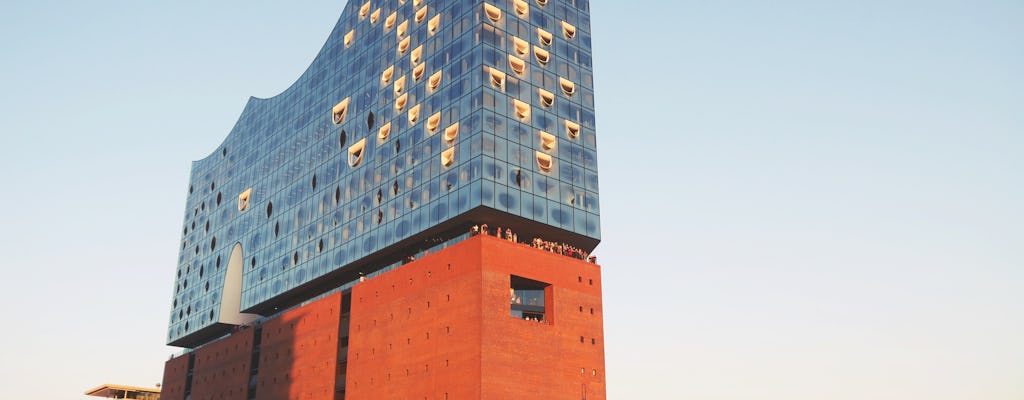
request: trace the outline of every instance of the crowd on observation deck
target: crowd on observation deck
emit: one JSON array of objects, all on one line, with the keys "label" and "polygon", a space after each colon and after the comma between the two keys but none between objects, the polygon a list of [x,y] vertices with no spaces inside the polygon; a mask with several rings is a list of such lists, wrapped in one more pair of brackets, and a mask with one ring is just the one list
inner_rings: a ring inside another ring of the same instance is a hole
[{"label": "crowd on observation deck", "polygon": [[[528,243],[531,247],[566,256],[588,261],[592,263],[596,263],[596,256],[592,256],[587,252],[574,246],[564,243],[545,240],[536,236]],[[509,228],[497,227],[494,236],[513,242],[527,244],[519,241],[518,233],[514,232]],[[488,224],[472,225],[470,233],[474,236],[479,234],[492,235]]]}]

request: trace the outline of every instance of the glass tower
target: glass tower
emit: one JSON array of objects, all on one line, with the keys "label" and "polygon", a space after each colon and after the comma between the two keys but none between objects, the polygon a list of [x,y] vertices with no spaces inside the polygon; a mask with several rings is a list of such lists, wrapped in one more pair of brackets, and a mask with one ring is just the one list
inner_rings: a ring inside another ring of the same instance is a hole
[{"label": "glass tower", "polygon": [[316,59],[291,87],[270,99],[251,98],[233,129],[213,154],[192,163],[167,340],[172,346],[195,347],[234,328],[356,282],[360,276],[394,268],[418,253],[463,239],[475,224],[513,229],[522,242],[539,236],[590,252],[600,241],[600,229],[589,6],[587,0],[376,0],[349,2]]}]

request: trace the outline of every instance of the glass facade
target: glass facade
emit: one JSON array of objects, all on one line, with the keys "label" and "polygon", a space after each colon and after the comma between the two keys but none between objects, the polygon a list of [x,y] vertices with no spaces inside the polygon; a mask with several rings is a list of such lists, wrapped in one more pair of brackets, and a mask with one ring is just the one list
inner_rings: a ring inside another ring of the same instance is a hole
[{"label": "glass facade", "polygon": [[[499,1],[377,0],[349,2],[317,58],[290,88],[270,99],[251,99],[222,145],[206,158],[192,163],[167,343],[188,346],[196,344],[197,333],[229,322],[221,315],[225,297],[239,296],[229,281],[240,279],[240,311],[267,314],[288,294],[326,285],[339,287],[352,281],[335,281],[341,272],[357,264],[392,265],[403,253],[457,237],[479,222],[516,227],[522,236],[536,232],[590,251],[600,240],[600,230],[589,7],[587,0],[503,0]],[[237,250],[241,246],[241,278],[228,276],[227,264]]]}]

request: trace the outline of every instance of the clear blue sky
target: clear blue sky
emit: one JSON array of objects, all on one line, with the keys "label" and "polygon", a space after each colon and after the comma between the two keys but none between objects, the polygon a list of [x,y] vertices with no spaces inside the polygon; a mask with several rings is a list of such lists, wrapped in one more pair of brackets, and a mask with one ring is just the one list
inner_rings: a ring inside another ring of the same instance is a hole
[{"label": "clear blue sky", "polygon": [[[604,267],[608,394],[612,399],[960,399],[1021,400],[1024,395],[1024,4],[1019,1],[594,1],[592,7],[604,242],[597,251]],[[175,349],[163,347],[190,161],[209,154],[231,129],[248,96],[269,97],[288,87],[312,60],[340,13],[343,1],[155,1],[18,1],[0,6],[0,171],[0,203],[4,320],[0,334],[0,381],[6,398],[68,399],[103,381],[151,386],[160,380],[163,363]]]}]

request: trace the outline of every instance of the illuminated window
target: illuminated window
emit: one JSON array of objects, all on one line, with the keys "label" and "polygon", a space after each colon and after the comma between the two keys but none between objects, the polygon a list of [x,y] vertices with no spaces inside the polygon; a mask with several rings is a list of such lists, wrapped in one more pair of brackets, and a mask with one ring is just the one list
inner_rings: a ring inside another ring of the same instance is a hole
[{"label": "illuminated window", "polygon": [[439,28],[440,20],[440,14],[437,14],[428,21],[428,30],[431,35],[432,35],[437,32]]},{"label": "illuminated window", "polygon": [[381,127],[378,132],[378,140],[383,141],[387,140],[390,134],[391,130],[391,124],[390,122],[381,126]]},{"label": "illuminated window", "polygon": [[559,82],[563,93],[567,96],[571,97],[575,92],[575,84],[571,81],[563,78],[559,78]]},{"label": "illuminated window", "polygon": [[378,22],[381,14],[381,10],[382,9],[378,8],[370,15],[370,20],[371,24],[374,24]]},{"label": "illuminated window", "polygon": [[441,112],[437,112],[429,117],[428,116],[427,124],[427,128],[428,132],[432,134],[436,132],[439,127],[441,119]]},{"label": "illuminated window", "polygon": [[530,105],[517,99],[513,99],[514,108],[517,118],[524,120],[529,119],[530,115]]},{"label": "illuminated window", "polygon": [[381,77],[381,84],[383,85],[387,85],[391,83],[391,80],[393,76],[394,70],[394,66],[390,66],[382,72]]},{"label": "illuminated window", "polygon": [[431,90],[436,90],[439,86],[441,82],[442,78],[442,71],[438,71],[432,74],[428,80],[428,84]]},{"label": "illuminated window", "polygon": [[551,171],[553,164],[553,160],[551,156],[536,150],[535,154],[537,162],[537,164],[541,171],[547,173]]},{"label": "illuminated window", "polygon": [[333,107],[332,112],[332,119],[334,124],[340,124],[345,120],[347,112],[347,108],[351,98],[346,98]]},{"label": "illuminated window", "polygon": [[545,107],[552,107],[554,99],[554,94],[550,92],[543,89],[538,88],[538,92],[541,104]]},{"label": "illuminated window", "polygon": [[528,56],[529,52],[529,43],[525,40],[521,39],[517,37],[513,37],[513,41],[515,52],[520,56]]},{"label": "illuminated window", "polygon": [[422,7],[417,11],[415,15],[415,19],[416,23],[422,23],[426,18],[428,10],[427,7]]},{"label": "illuminated window", "polygon": [[534,45],[534,51],[535,57],[539,64],[544,65],[548,63],[550,56],[548,51]]},{"label": "illuminated window", "polygon": [[408,119],[410,123],[410,126],[414,125],[418,122],[421,105],[417,104],[409,109],[408,114]]},{"label": "illuminated window", "polygon": [[551,33],[541,28],[537,28],[538,39],[543,46],[550,46],[552,42],[553,38]]},{"label": "illuminated window", "polygon": [[393,91],[396,96],[400,95],[404,92],[405,84],[406,79],[404,75],[396,79],[393,87]]},{"label": "illuminated window", "polygon": [[454,161],[455,152],[455,148],[453,147],[446,150],[441,153],[441,163],[444,167],[448,167],[452,165]]},{"label": "illuminated window", "polygon": [[505,73],[492,67],[488,67],[489,71],[491,85],[498,88],[504,88],[505,81],[506,75]]},{"label": "illuminated window", "polygon": [[571,39],[575,37],[576,31],[576,27],[567,22],[563,21],[561,23],[563,34],[567,39]]},{"label": "illuminated window", "polygon": [[484,4],[484,8],[486,16],[493,22],[497,23],[501,18],[502,13],[500,9],[495,6],[485,2]]},{"label": "illuminated window", "polygon": [[238,198],[238,202],[237,206],[239,211],[246,211],[249,207],[252,190],[253,189],[249,188],[239,194]]},{"label": "illuminated window", "polygon": [[364,138],[356,143],[349,147],[348,152],[348,162],[351,167],[355,167],[359,165],[362,160],[364,151],[365,143],[366,139]]},{"label": "illuminated window", "polygon": [[408,21],[406,20],[399,24],[396,31],[396,35],[398,39],[405,37],[408,31]]},{"label": "illuminated window", "polygon": [[397,14],[398,13],[394,12],[385,18],[385,31],[390,29],[394,26],[397,21]]},{"label": "illuminated window", "polygon": [[516,73],[520,75],[524,74],[525,68],[525,61],[517,57],[512,55],[508,55],[508,59],[509,67]]},{"label": "illuminated window", "polygon": [[514,0],[513,2],[515,11],[518,16],[522,18],[525,18],[529,16],[529,5],[527,1],[523,0]]},{"label": "illuminated window", "polygon": [[370,11],[371,5],[371,1],[370,3],[369,1],[364,4],[361,7],[359,11],[360,18],[365,18],[368,14]]},{"label": "illuminated window", "polygon": [[414,65],[420,62],[422,58],[423,48],[422,44],[416,48],[412,50],[410,57],[411,65]]},{"label": "illuminated window", "polygon": [[578,137],[580,128],[579,124],[565,119],[566,132],[568,137],[574,139]]},{"label": "illuminated window", "polygon": [[557,146],[557,138],[553,135],[549,133],[543,131],[539,131],[539,135],[542,149],[549,152],[553,151]]},{"label": "illuminated window", "polygon": [[408,97],[408,93],[405,93],[398,97],[395,101],[394,107],[396,112],[401,112],[404,110],[407,103]]},{"label": "illuminated window", "polygon": [[348,47],[353,43],[355,34],[355,30],[353,29],[348,32],[344,37],[344,44],[347,48]]},{"label": "illuminated window", "polygon": [[408,49],[411,42],[410,37],[406,37],[399,42],[398,47],[398,51],[399,53],[404,55],[405,53]]},{"label": "illuminated window", "polygon": [[457,137],[459,133],[459,123],[457,122],[446,128],[443,138],[449,144],[453,143]]},{"label": "illuminated window", "polygon": [[423,4],[423,0],[413,0],[413,3],[412,3],[414,7],[418,7]]},{"label": "illuminated window", "polygon": [[425,63],[419,63],[421,64],[415,66],[413,69],[413,80],[417,82],[421,80],[424,74],[425,70]]}]

